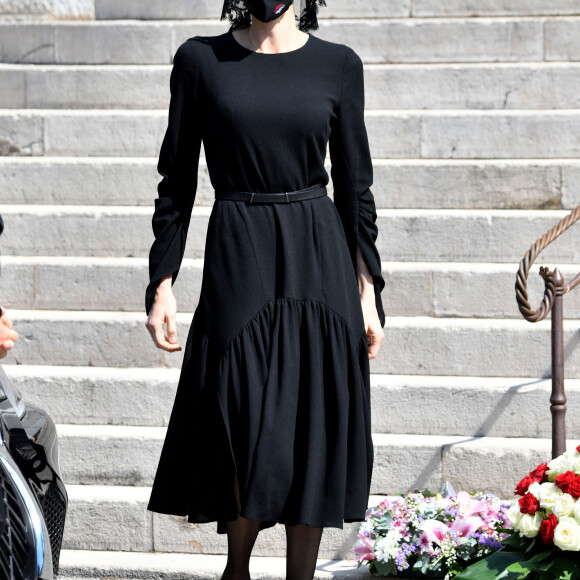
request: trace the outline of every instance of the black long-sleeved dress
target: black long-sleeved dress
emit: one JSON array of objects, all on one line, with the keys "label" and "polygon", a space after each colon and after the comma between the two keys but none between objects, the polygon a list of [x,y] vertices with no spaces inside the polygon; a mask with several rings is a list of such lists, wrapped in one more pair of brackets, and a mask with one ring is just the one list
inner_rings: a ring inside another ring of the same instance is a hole
[{"label": "black long-sleeved dress", "polygon": [[180,380],[148,507],[150,511],[187,516],[190,522],[217,522],[217,533],[226,533],[226,521],[237,517],[232,481],[237,473],[243,517],[262,521],[262,528],[280,523],[342,528],[343,522],[365,520],[373,464],[368,347],[356,276],[357,244],[374,281],[375,301],[382,326],[386,322],[380,296],[385,283],[375,242],[378,234],[375,204],[371,189],[373,172],[364,118],[364,82],[362,61],[351,48],[310,35],[304,46],[286,53],[263,54],[242,47],[230,31],[217,36],[189,38],[174,55],[168,125],[157,166],[161,175],[153,218],[154,241],[150,253],[150,282],[146,291],[146,310],[149,314],[160,279],[171,274],[176,278],[184,252],[186,236],[196,192],[201,141],[213,189],[261,193],[292,191],[330,181],[324,163],[328,145],[332,164],[333,195],[286,203],[253,203],[215,199],[208,222],[201,292],[186,342]]}]

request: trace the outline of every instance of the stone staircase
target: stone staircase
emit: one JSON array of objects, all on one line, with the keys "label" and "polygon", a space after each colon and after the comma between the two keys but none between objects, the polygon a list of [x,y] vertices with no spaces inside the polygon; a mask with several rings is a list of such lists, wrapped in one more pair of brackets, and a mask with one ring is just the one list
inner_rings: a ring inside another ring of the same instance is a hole
[{"label": "stone staircase", "polygon": [[[517,264],[531,243],[580,202],[580,9],[574,0],[445,0],[391,0],[372,3],[332,0],[320,12],[319,37],[351,45],[365,61],[367,125],[374,162],[380,248],[385,276],[386,335],[379,357],[371,361],[375,459],[371,505],[384,496],[449,481],[458,489],[478,489],[509,498],[522,475],[550,456],[549,371],[549,321],[531,325],[519,317],[513,291]],[[211,524],[198,526],[145,510],[178,379],[181,355],[156,350],[145,328],[144,292],[147,281],[147,254],[153,238],[150,224],[157,183],[156,163],[167,120],[171,59],[176,49],[188,36],[220,34],[228,29],[216,0],[93,0],[61,3],[27,2],[24,9],[0,15],[0,171],[0,211],[6,223],[1,248],[0,304],[9,308],[21,338],[3,366],[28,399],[46,408],[58,424],[62,469],[71,501],[60,571],[65,576],[157,579],[220,578],[227,544]],[[178,333],[185,338],[200,291],[206,228],[214,194],[202,159],[186,257],[174,289],[179,303]],[[580,439],[580,291],[565,298],[565,332],[569,438]],[[368,577],[351,563],[357,525],[325,530],[316,578]],[[284,530],[278,525],[259,536],[252,577],[283,579]],[[580,227],[565,234],[545,252],[545,262],[574,276],[580,261]],[[536,267],[529,286],[536,301],[542,291]]]}]

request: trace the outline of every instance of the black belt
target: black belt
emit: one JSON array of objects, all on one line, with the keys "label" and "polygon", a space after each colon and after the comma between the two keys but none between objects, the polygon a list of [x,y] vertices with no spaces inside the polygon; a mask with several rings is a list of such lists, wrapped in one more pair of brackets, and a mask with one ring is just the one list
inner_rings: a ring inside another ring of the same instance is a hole
[{"label": "black belt", "polygon": [[215,191],[215,200],[233,200],[248,201],[249,203],[272,202],[289,202],[325,196],[327,192],[326,186],[321,186],[321,183],[307,188],[291,192],[273,193],[259,193],[235,191]]}]

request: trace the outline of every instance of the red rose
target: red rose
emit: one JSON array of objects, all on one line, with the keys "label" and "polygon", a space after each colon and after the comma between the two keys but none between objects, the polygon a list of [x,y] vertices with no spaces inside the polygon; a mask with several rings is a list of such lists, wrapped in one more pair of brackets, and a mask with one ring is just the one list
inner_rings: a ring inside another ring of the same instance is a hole
[{"label": "red rose", "polygon": [[543,483],[545,479],[545,475],[547,470],[549,469],[547,463],[542,463],[531,472],[530,473],[530,477],[535,481],[533,482]]},{"label": "red rose", "polygon": [[530,476],[531,475],[528,475],[522,479],[517,485],[516,487],[515,494],[524,496],[527,492],[528,488],[534,481]]},{"label": "red rose", "polygon": [[580,452],[580,444],[576,449],[578,452],[579,454]]},{"label": "red rose", "polygon": [[577,477],[568,485],[567,489],[567,493],[571,495],[574,499],[579,499],[580,497],[580,477]]},{"label": "red rose", "polygon": [[523,497],[518,500],[521,513],[527,514],[534,515],[539,508],[539,501],[534,495],[530,493],[526,493]]},{"label": "red rose", "polygon": [[559,487],[563,491],[567,493],[568,491],[568,487],[576,478],[576,474],[572,471],[568,471],[556,477],[555,481],[555,485]]},{"label": "red rose", "polygon": [[552,544],[553,542],[554,533],[555,529],[558,524],[558,521],[555,515],[550,514],[547,519],[543,520],[541,524],[540,530],[541,536],[545,544]]}]

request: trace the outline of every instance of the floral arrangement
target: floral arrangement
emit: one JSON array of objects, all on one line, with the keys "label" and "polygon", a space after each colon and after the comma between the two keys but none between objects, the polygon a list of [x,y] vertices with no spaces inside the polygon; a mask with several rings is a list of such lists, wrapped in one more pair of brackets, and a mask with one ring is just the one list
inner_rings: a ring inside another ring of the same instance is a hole
[{"label": "floral arrangement", "polygon": [[510,537],[503,541],[504,547],[498,552],[468,568],[457,578],[463,580],[491,580],[508,579],[569,580],[580,579],[580,445],[576,449],[568,451],[547,463],[542,463],[517,484],[515,494],[520,496],[508,510],[508,517],[513,526]]},{"label": "floral arrangement", "polygon": [[507,506],[502,505],[499,499],[491,494],[477,498],[466,492],[455,493],[447,482],[436,495],[429,492],[409,492],[391,502],[387,498],[377,506],[369,509],[365,520],[360,527],[355,552],[358,565],[368,564],[370,573],[384,576],[397,575],[412,577],[420,576],[449,579],[460,572],[470,563],[485,557],[502,546],[500,542],[506,535],[502,530],[509,524],[507,520]]}]

